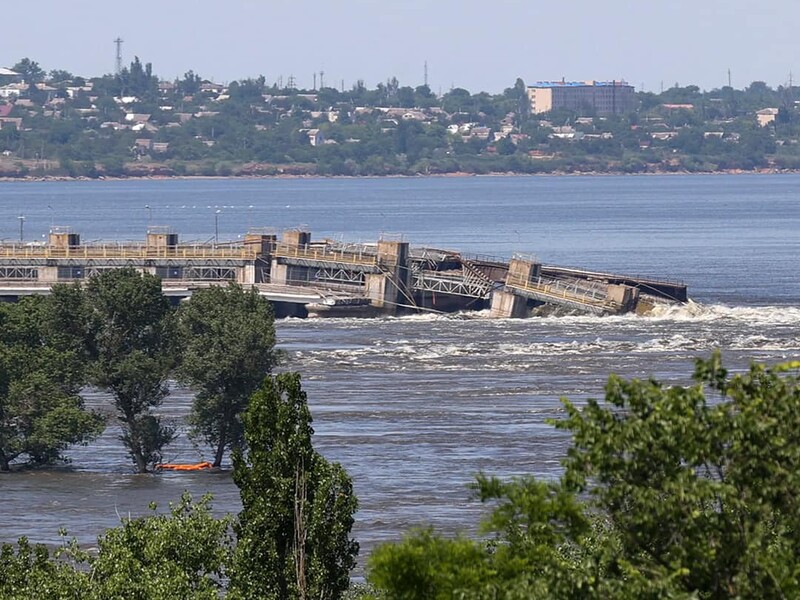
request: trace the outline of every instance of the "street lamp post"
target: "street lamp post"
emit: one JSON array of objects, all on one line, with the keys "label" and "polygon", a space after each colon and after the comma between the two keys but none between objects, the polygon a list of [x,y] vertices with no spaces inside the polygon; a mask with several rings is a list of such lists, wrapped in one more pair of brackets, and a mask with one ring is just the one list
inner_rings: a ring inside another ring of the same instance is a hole
[{"label": "street lamp post", "polygon": [[215,226],[214,235],[215,245],[219,244],[218,243],[218,226],[219,214],[222,212],[219,209],[215,211]]},{"label": "street lamp post", "polygon": [[144,207],[148,212],[147,224],[148,230],[151,224],[152,214],[152,210],[149,204],[146,204]]},{"label": "street lamp post", "polygon": [[22,215],[18,215],[19,223],[19,229],[20,227],[19,238],[20,244],[24,243],[23,242],[24,236],[24,224],[26,217]]}]

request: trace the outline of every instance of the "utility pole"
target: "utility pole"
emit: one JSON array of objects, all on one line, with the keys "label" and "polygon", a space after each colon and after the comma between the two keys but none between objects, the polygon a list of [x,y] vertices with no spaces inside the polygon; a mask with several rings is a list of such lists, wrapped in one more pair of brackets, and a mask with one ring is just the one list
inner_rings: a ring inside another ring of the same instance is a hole
[{"label": "utility pole", "polygon": [[429,82],[428,81],[428,66],[427,59],[424,63],[424,83],[425,87],[428,87]]},{"label": "utility pole", "polygon": [[732,83],[731,72],[730,67],[727,71],[728,87],[731,88],[732,88]]},{"label": "utility pole", "polygon": [[214,232],[215,247],[218,243],[218,226],[219,216],[221,212],[218,208],[215,212],[215,234]]},{"label": "utility pole", "polygon": [[116,50],[115,73],[118,74],[122,71],[122,55],[121,48],[124,40],[119,37],[114,40],[116,46]]},{"label": "utility pole", "polygon": [[19,223],[19,241],[21,245],[23,243],[24,235],[24,223],[26,219],[26,217],[22,215],[18,215]]}]

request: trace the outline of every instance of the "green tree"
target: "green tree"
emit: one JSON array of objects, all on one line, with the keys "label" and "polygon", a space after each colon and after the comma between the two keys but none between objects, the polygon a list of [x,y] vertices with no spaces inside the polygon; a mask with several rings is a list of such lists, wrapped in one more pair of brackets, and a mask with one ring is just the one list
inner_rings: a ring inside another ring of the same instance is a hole
[{"label": "green tree", "polygon": [[717,353],[708,360],[697,360],[694,386],[666,386],[653,379],[645,381],[609,377],[604,402],[591,400],[582,409],[565,400],[567,417],[556,426],[572,434],[573,446],[569,449],[562,481],[545,483],[526,478],[506,482],[481,477],[475,487],[481,500],[495,504],[482,532],[494,536],[470,548],[462,539],[448,540],[427,532],[413,535],[401,544],[378,548],[370,562],[369,580],[389,598],[433,597],[492,598],[792,598],[800,596],[800,430],[797,419],[800,412],[800,361],[769,368],[754,364],[747,373],[729,377]]},{"label": "green tree", "polygon": [[166,380],[175,362],[176,354],[176,339],[173,315],[167,299],[162,293],[160,279],[148,274],[141,274],[131,268],[111,270],[90,279],[85,290],[93,362],[90,373],[92,383],[112,394],[123,430],[122,439],[138,471],[142,473],[161,461],[163,447],[174,439],[174,429],[163,424],[160,417],[152,414],[152,410],[160,405],[168,392]]},{"label": "green tree", "polygon": [[48,79],[51,83],[55,84],[59,84],[71,82],[75,76],[70,72],[65,70],[59,69],[55,70],[51,70],[48,74]]},{"label": "green tree", "polygon": [[87,576],[75,569],[73,563],[57,560],[52,557],[48,548],[42,544],[32,545],[23,537],[17,543],[16,551],[12,544],[4,543],[0,549],[0,596],[5,600],[28,600],[32,598],[39,600],[61,600],[83,598],[90,598],[91,585]]},{"label": "green tree", "polygon": [[215,600],[219,597],[231,551],[230,518],[215,519],[211,513],[209,496],[204,497],[199,503],[194,503],[190,494],[184,493],[179,502],[170,505],[170,514],[155,513],[156,506],[151,504],[152,514],[139,518],[123,520],[121,526],[107,531],[99,538],[97,555],[79,554],[82,562],[88,563],[94,598],[118,598],[122,600],[157,600],[169,598],[183,598],[195,600]]},{"label": "green tree", "polygon": [[800,534],[800,429],[797,425],[800,391],[797,377],[784,372],[800,368],[800,362],[769,368],[754,364],[748,373],[729,378],[717,353],[710,360],[697,362],[694,387],[666,387],[654,380],[629,382],[612,376],[606,387],[606,405],[592,401],[581,411],[567,401],[568,418],[558,426],[573,433],[574,445],[566,462],[568,483],[578,492],[591,491],[595,504],[605,512],[622,540],[620,559],[645,568],[659,569],[677,577],[684,590],[712,598],[746,597],[751,598],[796,597],[800,592]]},{"label": "green tree", "polygon": [[64,600],[68,599],[101,600],[112,598],[123,600],[160,600],[168,598],[191,600],[217,600],[222,590],[231,553],[230,518],[215,519],[211,513],[210,496],[196,503],[188,493],[184,493],[179,502],[171,505],[168,514],[156,513],[156,505],[150,505],[153,513],[142,517],[124,519],[120,526],[108,530],[99,538],[96,551],[90,552],[80,549],[74,541],[64,544],[52,557],[46,546],[32,546],[23,538],[18,542],[16,553],[12,545],[6,543],[0,550],[0,596],[5,600]]},{"label": "green tree", "polygon": [[0,305],[0,471],[10,471],[12,460],[30,466],[44,466],[64,459],[63,452],[72,444],[88,442],[102,432],[104,420],[99,414],[85,410],[83,401],[78,393],[85,380],[87,353],[82,327],[85,322],[80,290],[74,287],[54,286],[51,296],[26,298],[17,303]]},{"label": "green tree", "polygon": [[249,399],[275,364],[275,346],[274,316],[270,303],[255,290],[245,291],[240,285],[232,284],[228,288],[214,287],[195,291],[190,300],[183,304],[178,314],[182,350],[182,361],[178,374],[180,379],[195,388],[196,394],[189,420],[194,434],[213,447],[215,453],[214,466],[220,467],[226,449],[243,447],[244,435],[241,417]]},{"label": "green tree", "polygon": [[45,72],[36,61],[34,61],[26,57],[17,62],[11,69],[13,71],[21,75],[26,83],[33,84],[41,82],[45,76]]},{"label": "green tree", "polygon": [[192,95],[198,92],[202,83],[202,78],[192,70],[187,71],[182,79],[178,81],[177,86],[179,93],[183,95]]},{"label": "green tree", "polygon": [[231,597],[247,600],[334,599],[342,597],[349,584],[349,573],[355,564],[359,545],[349,537],[357,504],[349,476],[339,464],[328,462],[312,448],[311,416],[298,374],[287,373],[265,379],[262,389],[254,394],[244,418],[248,454],[234,451],[234,481],[239,488],[243,507],[235,528],[238,540],[231,579]]}]

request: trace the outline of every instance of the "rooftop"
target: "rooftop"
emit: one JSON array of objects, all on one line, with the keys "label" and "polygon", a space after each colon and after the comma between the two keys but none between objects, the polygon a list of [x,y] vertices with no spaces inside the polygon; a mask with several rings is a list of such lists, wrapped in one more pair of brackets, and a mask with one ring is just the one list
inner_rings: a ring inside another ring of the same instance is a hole
[{"label": "rooftop", "polygon": [[592,80],[586,81],[539,81],[528,87],[535,88],[545,88],[568,87],[614,87],[629,86],[630,84],[623,80],[601,81],[596,81]]}]

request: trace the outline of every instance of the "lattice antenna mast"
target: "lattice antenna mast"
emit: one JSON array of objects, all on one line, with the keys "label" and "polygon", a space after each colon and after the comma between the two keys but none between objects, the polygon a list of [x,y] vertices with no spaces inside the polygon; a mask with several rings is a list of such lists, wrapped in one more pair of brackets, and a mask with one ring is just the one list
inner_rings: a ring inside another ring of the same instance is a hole
[{"label": "lattice antenna mast", "polygon": [[116,47],[115,69],[116,75],[120,73],[122,69],[122,52],[121,50],[124,40],[119,37],[114,40]]},{"label": "lattice antenna mast", "polygon": [[428,81],[428,66],[427,59],[424,63],[424,83],[425,87],[428,87],[429,82]]},{"label": "lattice antenna mast", "polygon": [[322,70],[319,72],[320,82],[320,90],[324,88],[324,78],[325,72],[326,71]]}]

